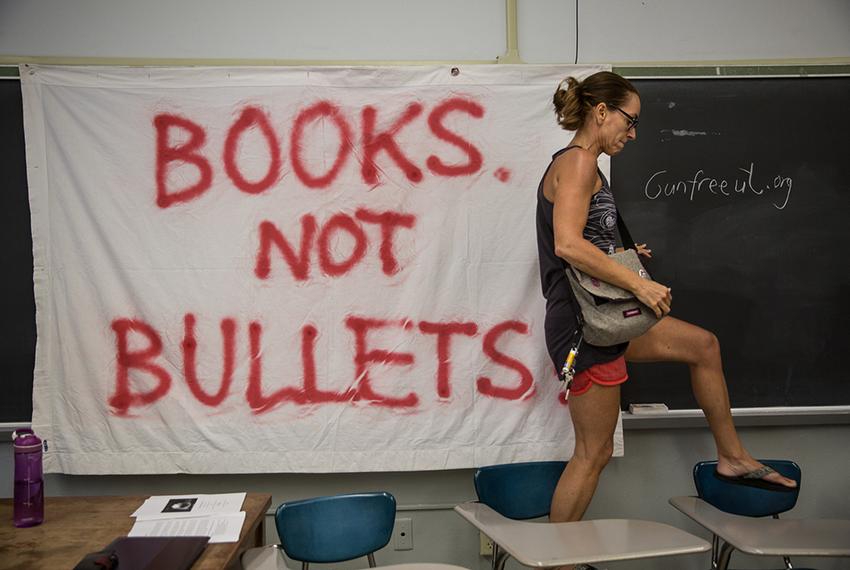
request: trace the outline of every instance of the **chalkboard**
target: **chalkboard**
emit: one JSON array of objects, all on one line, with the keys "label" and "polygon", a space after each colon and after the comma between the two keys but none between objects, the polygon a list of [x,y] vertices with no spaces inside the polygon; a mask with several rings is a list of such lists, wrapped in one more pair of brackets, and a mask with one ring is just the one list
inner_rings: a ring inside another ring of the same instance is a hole
[{"label": "chalkboard", "polygon": [[0,360],[3,372],[0,406],[0,422],[30,421],[32,410],[32,384],[36,337],[32,246],[26,172],[22,103],[19,79],[0,79],[0,152],[2,156],[2,196],[0,203],[0,258],[4,274],[0,280]]},{"label": "chalkboard", "polygon": [[[850,243],[850,77],[766,78],[635,79],[642,103],[637,138],[612,160],[612,186],[619,207],[636,241],[648,243],[654,254],[650,269],[655,279],[673,288],[673,315],[713,331],[720,341],[732,407],[850,405],[847,353],[850,348],[850,264],[847,259]],[[686,364],[630,364],[630,379],[623,387],[621,404],[663,402],[673,409],[696,409]]]}]

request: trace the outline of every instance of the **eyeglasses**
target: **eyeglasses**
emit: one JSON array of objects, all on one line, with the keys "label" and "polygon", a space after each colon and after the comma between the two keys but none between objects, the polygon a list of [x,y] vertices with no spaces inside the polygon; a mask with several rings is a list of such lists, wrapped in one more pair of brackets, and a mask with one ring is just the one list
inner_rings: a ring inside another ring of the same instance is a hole
[{"label": "eyeglasses", "polygon": [[639,123],[639,116],[633,116],[626,112],[622,109],[617,106],[612,104],[608,104],[608,106],[620,112],[623,116],[627,118],[628,124],[628,130],[636,129]]}]

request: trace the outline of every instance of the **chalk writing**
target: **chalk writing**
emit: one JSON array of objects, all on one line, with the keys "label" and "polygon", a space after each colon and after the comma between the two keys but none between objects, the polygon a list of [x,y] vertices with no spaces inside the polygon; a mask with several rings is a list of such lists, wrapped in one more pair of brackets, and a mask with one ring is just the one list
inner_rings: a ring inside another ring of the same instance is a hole
[{"label": "chalk writing", "polygon": [[683,129],[674,129],[671,131],[674,136],[704,136],[708,134],[704,131],[691,131]]},{"label": "chalk writing", "polygon": [[765,182],[755,182],[755,165],[752,161],[747,168],[737,168],[742,174],[731,179],[707,175],[703,169],[698,169],[691,178],[684,180],[669,180],[664,176],[669,171],[661,170],[653,173],[644,185],[644,194],[647,199],[652,200],[682,197],[692,202],[698,194],[705,193],[728,198],[747,194],[770,197],[775,208],[782,210],[788,205],[792,191],[793,181],[790,177],[777,175]]}]

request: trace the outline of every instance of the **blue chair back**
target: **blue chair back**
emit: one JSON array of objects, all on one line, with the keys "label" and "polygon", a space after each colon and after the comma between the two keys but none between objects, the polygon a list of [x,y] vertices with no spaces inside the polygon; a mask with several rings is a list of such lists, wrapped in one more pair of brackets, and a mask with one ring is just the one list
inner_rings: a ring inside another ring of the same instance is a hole
[{"label": "blue chair back", "polygon": [[303,562],[334,563],[365,556],[387,545],[392,535],[396,511],[396,499],[388,492],[374,492],[331,496],[286,502],[277,507],[275,521],[282,548],[291,559]]},{"label": "blue chair back", "polygon": [[773,491],[724,481],[715,477],[717,461],[700,462],[694,466],[694,480],[698,496],[718,509],[732,514],[757,517],[777,515],[793,508],[796,504],[801,482],[801,469],[796,463],[786,460],[759,460],[764,464],[771,467],[781,474],[797,482],[797,488],[791,491]]},{"label": "blue chair back", "polygon": [[546,462],[530,462],[479,467],[474,476],[475,488],[479,501],[487,505],[505,517],[516,520],[523,520],[549,515],[553,493],[560,477],[566,466],[565,461],[548,461]]}]

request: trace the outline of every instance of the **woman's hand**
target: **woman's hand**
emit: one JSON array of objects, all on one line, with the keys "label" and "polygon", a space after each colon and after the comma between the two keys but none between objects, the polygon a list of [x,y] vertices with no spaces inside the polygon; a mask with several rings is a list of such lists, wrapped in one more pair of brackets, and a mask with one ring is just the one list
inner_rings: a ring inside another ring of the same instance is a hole
[{"label": "woman's hand", "polygon": [[639,300],[651,308],[659,319],[670,312],[672,304],[672,296],[671,289],[657,282],[647,279],[643,279],[633,292]]},{"label": "woman's hand", "polygon": [[[652,258],[651,252],[652,250],[647,247],[646,244],[634,244],[637,253],[648,258]],[[625,248],[621,247],[618,247],[614,250],[619,253],[625,251]]]}]

